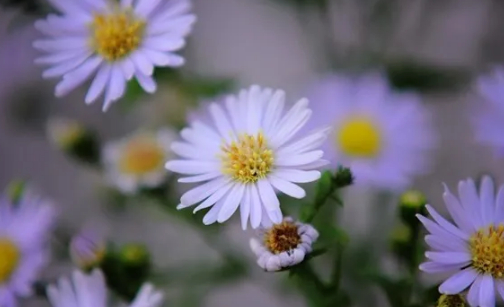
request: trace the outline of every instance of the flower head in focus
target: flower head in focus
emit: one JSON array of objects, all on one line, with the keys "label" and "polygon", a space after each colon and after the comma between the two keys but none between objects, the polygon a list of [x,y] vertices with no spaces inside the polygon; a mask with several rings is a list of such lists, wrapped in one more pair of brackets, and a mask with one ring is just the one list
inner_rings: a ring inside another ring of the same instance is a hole
[{"label": "flower head in focus", "polygon": [[410,183],[413,176],[427,170],[429,161],[427,152],[435,146],[435,135],[432,129],[429,113],[421,103],[419,96],[415,94],[394,92],[385,77],[380,74],[368,74],[357,78],[349,78],[337,75],[329,76],[314,84],[309,91],[308,98],[313,102],[312,106],[314,119],[313,123],[333,126],[332,135],[328,137],[324,149],[325,157],[330,160],[332,169],[336,169],[339,164],[351,168],[357,185],[366,185],[391,190],[402,189]]},{"label": "flower head in focus", "polygon": [[32,293],[32,285],[37,279],[40,272],[47,264],[49,260],[48,237],[55,220],[55,209],[51,204],[25,191],[25,193],[15,204],[6,199],[0,199],[0,306],[11,307],[16,306],[16,297],[29,297]]},{"label": "flower head in focus", "polygon": [[106,242],[104,238],[94,231],[90,229],[83,229],[82,231],[73,237],[70,243],[70,254],[73,262],[80,268],[87,270],[99,265],[102,261],[105,256],[107,249]]},{"label": "flower head in focus", "polygon": [[48,54],[37,59],[35,63],[51,66],[42,74],[46,78],[62,78],[56,87],[55,94],[60,97],[65,95],[95,75],[85,99],[86,104],[92,103],[104,92],[104,111],[124,95],[126,83],[134,77],[146,92],[151,93],[156,92],[156,84],[152,76],[155,67],[178,67],[184,64],[184,58],[174,53],[185,45],[185,38],[189,33],[196,18],[188,12],[191,6],[190,0],[124,0],[118,1],[96,0],[85,1],[69,0],[49,0],[61,14],[48,16],[45,20],[40,20],[35,24],[38,29],[49,37],[34,42],[34,47]]},{"label": "flower head in focus", "polygon": [[[53,307],[64,307],[83,306],[104,307],[109,306],[107,299],[107,289],[103,274],[100,270],[96,269],[87,275],[79,271],[74,271],[71,280],[62,277],[57,285],[50,285],[47,290],[50,301]],[[151,284],[144,284],[129,307],[157,307],[161,305],[163,300],[163,294],[155,289]]]},{"label": "flower head in focus", "polygon": [[312,245],[317,239],[319,234],[311,225],[298,222],[294,222],[292,218],[286,216],[281,223],[273,225],[270,227],[259,230],[260,237],[250,239],[250,245],[252,250],[258,258],[257,262],[260,267],[267,271],[273,272],[299,264],[304,260],[306,255],[312,251]]},{"label": "flower head in focus", "polygon": [[475,137],[481,143],[492,147],[500,154],[504,154],[504,125],[504,68],[498,67],[490,74],[483,76],[478,79],[478,91],[483,100],[478,102],[473,108],[470,113],[474,128]]},{"label": "flower head in focus", "polygon": [[192,121],[190,127],[182,130],[181,134],[183,141],[173,143],[171,149],[184,159],[167,161],[166,169],[189,176],[180,179],[179,182],[201,184],[182,195],[179,209],[190,207],[199,203],[194,212],[207,208],[211,208],[203,219],[203,224],[221,223],[227,220],[240,208],[242,228],[246,229],[249,222],[254,229],[261,224],[281,223],[282,219],[279,200],[274,189],[296,198],[303,198],[306,192],[296,184],[314,181],[320,178],[320,172],[316,170],[327,162],[321,159],[323,152],[318,148],[325,139],[328,129],[321,129],[311,132],[300,138],[296,137],[299,131],[311,117],[307,99],[302,99],[286,112],[284,107],[285,93],[279,90],[263,89],[254,85],[250,89],[241,91],[238,96],[228,96],[223,104],[212,103],[208,108],[212,121],[198,120]]},{"label": "flower head in focus", "polygon": [[495,290],[504,298],[504,185],[499,188],[497,195],[495,195],[494,184],[490,177],[486,176],[482,178],[479,194],[472,179],[461,181],[458,186],[459,199],[452,194],[446,186],[443,196],[445,204],[453,220],[453,223],[444,218],[428,205],[426,207],[431,216],[432,220],[421,215],[417,216],[430,234],[425,237],[426,242],[432,250],[426,253],[428,261],[420,265],[420,269],[428,273],[446,273],[453,272],[453,275],[440,285],[439,292],[452,295],[458,294],[468,288],[467,301],[473,307],[482,306],[495,307]]},{"label": "flower head in focus", "polygon": [[176,139],[176,134],[172,130],[166,129],[162,129],[155,133],[141,131],[117,141],[105,145],[103,154],[106,171],[111,182],[120,190],[126,193],[132,193],[143,187],[148,188],[155,188],[160,186],[164,181],[167,175],[164,165],[167,159],[171,158],[172,154],[170,147],[171,143]]}]

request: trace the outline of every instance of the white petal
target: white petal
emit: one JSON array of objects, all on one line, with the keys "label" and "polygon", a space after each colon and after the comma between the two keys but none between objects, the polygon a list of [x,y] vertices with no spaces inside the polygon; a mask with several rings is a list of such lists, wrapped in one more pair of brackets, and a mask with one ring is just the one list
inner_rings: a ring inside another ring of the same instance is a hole
[{"label": "white petal", "polygon": [[223,205],[219,213],[217,218],[217,222],[222,223],[228,220],[236,211],[243,198],[244,191],[246,186],[242,184],[235,184],[234,188],[230,192],[225,200]]},{"label": "white petal", "polygon": [[479,276],[473,283],[468,292],[467,296],[467,300],[470,306],[474,307],[478,307],[479,305],[480,288],[481,286],[482,276]]},{"label": "white petal", "polygon": [[475,280],[478,275],[478,272],[471,268],[467,268],[453,275],[440,285],[439,289],[440,293],[447,294],[457,294],[465,290]]},{"label": "white petal", "polygon": [[206,173],[216,171],[220,169],[220,166],[218,162],[203,161],[181,160],[173,160],[166,163],[165,167],[170,171],[179,173],[184,174],[193,175]]},{"label": "white petal", "polygon": [[493,216],[495,208],[494,185],[492,179],[488,176],[483,176],[480,189],[480,196],[481,208],[482,220],[484,224],[491,224],[493,221]]},{"label": "white petal", "polygon": [[144,47],[153,50],[167,52],[171,52],[176,51],[184,47],[186,43],[184,39],[179,38],[175,39],[170,35],[159,36],[151,37],[147,38],[143,44]]},{"label": "white petal", "polygon": [[426,252],[425,254],[428,259],[441,263],[448,264],[459,264],[462,266],[467,263],[470,263],[471,259],[471,257],[469,253],[465,252]]},{"label": "white petal", "polygon": [[87,60],[78,68],[72,72],[64,76],[64,78],[56,87],[55,93],[57,97],[61,97],[67,94],[81,84],[86,81],[89,77],[98,67],[102,63],[102,59],[98,57],[94,57]]},{"label": "white petal", "polygon": [[229,179],[225,178],[217,178],[199,186],[192,189],[182,195],[181,200],[181,204],[188,206],[195,204],[205,199],[229,183]]},{"label": "white petal", "polygon": [[[262,179],[257,182],[257,186],[260,198],[265,207],[268,211],[273,211],[277,210],[280,206],[279,200],[274,191],[273,188],[270,183],[267,179]],[[272,221],[275,223],[279,223],[282,221]]]},{"label": "white petal", "polygon": [[98,72],[93,81],[86,95],[85,100],[86,104],[90,104],[96,100],[103,92],[106,86],[109,79],[111,70],[111,66],[109,65],[103,65],[98,71]]},{"label": "white petal", "polygon": [[480,288],[479,299],[479,303],[481,307],[495,307],[495,290],[493,277],[490,275],[485,274],[482,278]]},{"label": "white petal", "polygon": [[279,155],[275,160],[275,165],[280,166],[296,166],[308,164],[312,163],[322,158],[323,154],[323,151],[319,150],[315,150],[317,151],[312,151],[307,153],[296,155],[289,155],[281,156]]},{"label": "white petal", "polygon": [[199,205],[194,209],[193,213],[195,213],[203,209],[205,209],[213,205],[217,202],[221,200],[234,185],[233,183],[229,183],[219,189],[214,193],[206,199]]},{"label": "white petal", "polygon": [[245,189],[241,204],[240,205],[240,211],[241,225],[243,230],[246,230],[248,225],[251,208],[251,202],[250,187],[246,185]]},{"label": "white petal", "polygon": [[135,65],[136,69],[142,74],[146,76],[152,76],[154,70],[154,66],[151,62],[141,50],[137,50],[131,57],[132,60]]},{"label": "white petal", "polygon": [[306,196],[306,192],[300,187],[294,184],[289,181],[274,176],[270,176],[269,179],[270,183],[278,190],[292,197],[299,199],[303,198]]},{"label": "white petal", "polygon": [[151,93],[151,94],[155,92],[157,88],[156,82],[154,80],[151,76],[144,75],[143,73],[137,72],[136,71],[135,76],[137,80],[141,86],[147,93]]},{"label": "white petal", "polygon": [[280,169],[274,172],[277,177],[297,183],[306,183],[315,181],[319,179],[321,175],[320,171],[306,171],[291,169]]},{"label": "white petal", "polygon": [[260,225],[262,217],[262,205],[258,191],[256,185],[251,185],[249,186],[250,198],[250,214],[251,226],[254,230],[255,229]]}]

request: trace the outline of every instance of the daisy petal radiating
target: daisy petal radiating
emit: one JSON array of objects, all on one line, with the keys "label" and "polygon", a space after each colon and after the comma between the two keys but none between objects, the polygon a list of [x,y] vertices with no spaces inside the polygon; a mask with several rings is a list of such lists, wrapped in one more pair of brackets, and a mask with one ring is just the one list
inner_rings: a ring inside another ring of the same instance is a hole
[{"label": "daisy petal radiating", "polygon": [[201,184],[182,195],[179,209],[199,204],[194,211],[210,208],[204,219],[205,224],[226,222],[239,208],[243,230],[250,224],[253,228],[283,221],[277,191],[296,198],[302,198],[306,196],[305,190],[296,184],[311,182],[320,178],[320,172],[316,169],[325,164],[322,151],[318,149],[327,134],[327,129],[318,129],[296,138],[311,115],[307,99],[302,99],[286,112],[284,108],[285,92],[252,85],[248,90],[241,90],[238,95],[226,97],[223,101],[211,103],[208,108],[208,115],[193,118],[190,127],[181,130],[182,141],[173,143],[172,148],[182,159],[167,161],[166,166],[167,170],[190,176],[181,178],[179,182],[200,182]]},{"label": "daisy petal radiating", "polygon": [[44,78],[61,77],[62,81],[56,86],[55,95],[59,97],[64,96],[91,78],[94,79],[85,99],[86,103],[90,104],[103,94],[104,98],[103,112],[107,110],[116,101],[124,95],[126,82],[135,77],[143,89],[149,93],[156,92],[157,86],[152,76],[156,66],[181,67],[185,62],[184,58],[174,53],[184,47],[186,36],[190,33],[196,17],[189,13],[191,6],[189,0],[171,0],[167,2],[160,0],[139,1],[123,0],[119,3],[114,3],[107,0],[88,0],[84,1],[72,0],[50,0],[51,4],[59,11],[58,15],[50,14],[46,19],[37,21],[34,26],[48,37],[34,42],[33,47],[47,54],[34,61],[38,64],[50,66],[43,74]]},{"label": "daisy petal radiating", "polygon": [[455,273],[440,285],[439,292],[446,294],[459,294],[468,288],[467,301],[471,307],[478,307],[482,306],[495,307],[496,303],[496,289],[503,296],[504,285],[502,282],[504,262],[504,217],[502,213],[496,214],[502,206],[501,192],[504,186],[500,187],[496,197],[494,184],[490,176],[483,176],[478,194],[474,180],[468,179],[459,183],[459,198],[452,194],[446,186],[443,197],[449,212],[455,221],[455,225],[444,218],[431,207],[426,205],[433,221],[423,216],[417,216],[430,234],[426,235],[425,242],[434,250],[426,252],[426,257],[431,260],[420,265],[420,269],[428,273],[446,273],[451,272]]},{"label": "daisy petal radiating", "polygon": [[396,91],[390,86],[385,73],[368,73],[361,76],[328,75],[317,80],[307,89],[308,97],[312,102],[312,119],[306,126],[307,131],[315,129],[315,124],[327,125],[332,128],[322,148],[327,159],[331,162],[328,168],[335,171],[340,165],[350,168],[355,177],[355,185],[376,187],[382,189],[399,191],[411,183],[415,175],[423,174],[430,169],[430,153],[436,145],[437,139],[433,127],[430,113],[421,102],[420,95]]}]

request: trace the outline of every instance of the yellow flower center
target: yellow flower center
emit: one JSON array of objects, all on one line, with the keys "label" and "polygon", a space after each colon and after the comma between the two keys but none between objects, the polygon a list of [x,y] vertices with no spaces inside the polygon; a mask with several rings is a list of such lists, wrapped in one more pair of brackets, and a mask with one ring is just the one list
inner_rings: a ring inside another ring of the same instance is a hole
[{"label": "yellow flower center", "polygon": [[132,139],[124,146],[122,154],[119,161],[119,168],[122,173],[136,175],[143,175],[161,168],[165,159],[165,152],[164,150],[155,139],[143,136],[139,136]]},{"label": "yellow flower center", "polygon": [[460,295],[456,294],[458,295],[441,295],[438,301],[437,307],[465,307],[466,305],[465,299]]},{"label": "yellow flower center", "polygon": [[288,221],[284,221],[281,223],[275,225],[265,233],[264,238],[264,242],[269,251],[275,254],[277,254],[294,249],[300,244],[301,238],[298,233],[298,227],[293,223]]},{"label": "yellow flower center", "polygon": [[343,122],[336,137],[336,141],[343,153],[349,156],[357,157],[370,158],[375,157],[380,151],[382,143],[381,144],[382,138],[379,128],[369,119],[361,117],[354,117],[356,118],[351,118]]},{"label": "yellow flower center", "polygon": [[480,230],[471,236],[470,241],[470,250],[472,257],[472,267],[482,274],[490,274],[495,278],[502,278],[504,275],[504,237],[503,239],[504,228],[504,224],[500,224],[496,227],[492,225],[485,229]]},{"label": "yellow flower center", "polygon": [[21,253],[15,243],[9,239],[0,237],[0,284],[1,284],[7,281],[18,266],[21,255]]},{"label": "yellow flower center", "polygon": [[273,152],[268,148],[267,143],[262,133],[260,133],[256,136],[245,134],[239,136],[238,141],[234,141],[229,145],[227,145],[222,148],[223,154],[221,158],[222,160],[224,173],[229,175],[235,180],[244,183],[254,183],[263,178],[271,171],[274,159],[273,156]]},{"label": "yellow flower center", "polygon": [[92,45],[97,53],[110,62],[119,60],[137,50],[143,38],[146,24],[143,20],[136,18],[130,10],[120,11],[108,14],[95,14],[91,27],[92,31]]}]

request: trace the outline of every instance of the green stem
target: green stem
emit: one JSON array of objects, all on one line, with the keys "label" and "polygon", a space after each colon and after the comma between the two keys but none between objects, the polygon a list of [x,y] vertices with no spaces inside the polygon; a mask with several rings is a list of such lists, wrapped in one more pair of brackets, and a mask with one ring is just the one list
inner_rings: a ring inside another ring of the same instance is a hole
[{"label": "green stem", "polygon": [[338,246],[334,256],[333,267],[331,275],[331,285],[330,287],[333,292],[333,294],[335,297],[338,293],[340,286],[342,271],[343,248],[342,246]]},{"label": "green stem", "polygon": [[310,289],[314,289],[316,292],[316,297],[321,297],[322,299],[327,292],[329,290],[322,280],[321,280],[312,267],[308,262],[305,262],[292,269],[297,276],[300,277],[301,284],[299,285],[302,287],[306,286],[307,288],[306,290]]}]

